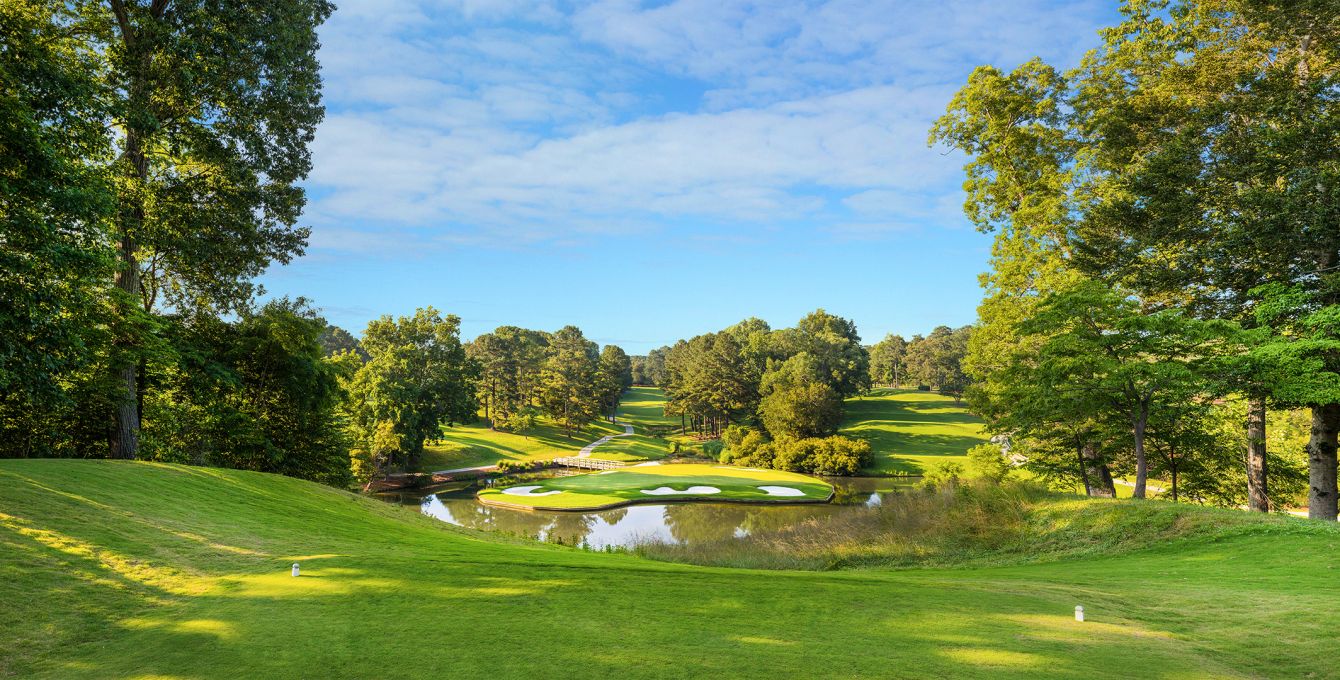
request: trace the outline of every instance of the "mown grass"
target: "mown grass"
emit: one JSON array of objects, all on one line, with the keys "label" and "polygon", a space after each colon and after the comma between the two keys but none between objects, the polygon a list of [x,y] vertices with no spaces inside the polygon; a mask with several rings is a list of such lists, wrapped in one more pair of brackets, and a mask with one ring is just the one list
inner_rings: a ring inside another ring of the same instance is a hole
[{"label": "mown grass", "polygon": [[[498,539],[452,528],[408,510],[309,483],[256,473],[107,461],[0,461],[0,675],[25,678],[550,677],[887,677],[1333,677],[1340,534],[1331,526],[1275,519],[1245,522],[1235,531],[1162,535],[1142,550],[1103,549],[1090,558],[992,568],[768,572],[689,566]],[[1065,502],[1054,508],[1057,526],[1081,508],[1128,508],[1120,503]],[[1149,517],[1095,512],[1090,531],[1107,522],[1142,522]],[[1089,622],[1073,621],[1074,605],[1085,605]],[[288,576],[293,561],[302,563],[302,577]],[[1078,524],[1061,541],[1085,535]]]},{"label": "mown grass", "polygon": [[448,469],[493,465],[501,461],[549,460],[558,457],[576,455],[579,450],[599,437],[624,432],[623,428],[604,421],[594,422],[577,431],[569,438],[565,429],[543,416],[535,427],[520,433],[491,430],[485,422],[443,428],[440,440],[427,446],[420,460],[417,471],[425,472]]},{"label": "mown grass", "polygon": [[845,413],[839,434],[870,441],[875,462],[866,471],[869,475],[897,474],[918,475],[937,462],[951,460],[966,462],[967,449],[987,440],[982,421],[948,396],[917,390],[881,388],[867,395],[848,399],[845,403]]},{"label": "mown grass", "polygon": [[[566,430],[548,418],[541,416],[536,426],[523,432],[507,432],[490,429],[484,420],[443,429],[440,439],[427,445],[415,471],[422,472],[493,465],[504,460],[520,461],[543,460],[575,455],[588,444],[606,435],[623,433],[624,429],[603,419],[592,423],[568,436]],[[628,461],[659,460],[668,454],[667,442],[649,434],[648,427],[679,422],[663,415],[664,393],[657,387],[633,387],[626,392],[616,418],[635,426],[635,435],[620,437],[602,445],[592,452],[592,457],[610,460]]]},{"label": "mown grass", "polygon": [[[481,490],[478,495],[481,500],[537,509],[587,509],[615,506],[632,502],[662,502],[670,500],[690,500],[776,502],[815,501],[827,500],[833,493],[833,487],[822,480],[795,473],[704,464],[668,464],[628,468],[570,476],[551,478]],[[773,496],[757,487],[761,485],[783,486],[799,490],[804,495],[788,497]],[[509,486],[539,486],[534,492],[552,494],[541,496],[520,496],[504,493]],[[691,486],[712,486],[720,492],[708,495],[685,492]],[[664,487],[686,493],[653,495],[642,491]]]}]

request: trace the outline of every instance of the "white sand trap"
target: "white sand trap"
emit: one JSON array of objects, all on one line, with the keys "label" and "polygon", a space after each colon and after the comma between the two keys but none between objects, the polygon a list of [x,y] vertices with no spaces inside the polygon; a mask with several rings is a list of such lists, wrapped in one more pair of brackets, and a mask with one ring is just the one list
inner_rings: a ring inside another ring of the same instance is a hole
[{"label": "white sand trap", "polygon": [[641,493],[649,495],[693,494],[696,495],[704,495],[720,493],[720,489],[712,486],[692,486],[683,491],[676,490],[667,486],[662,486],[655,489],[645,490],[641,490]]},{"label": "white sand trap", "polygon": [[558,490],[543,492],[533,491],[542,487],[538,485],[530,485],[528,486],[519,486],[506,488],[501,490],[503,494],[516,496],[531,497],[536,497],[552,495],[562,493]]},{"label": "white sand trap", "polygon": [[789,497],[800,496],[804,496],[805,492],[801,490],[789,487],[764,485],[756,487],[771,496],[785,496]]},{"label": "white sand trap", "polygon": [[659,461],[652,461],[646,462],[636,464],[631,467],[657,466],[661,464]]}]

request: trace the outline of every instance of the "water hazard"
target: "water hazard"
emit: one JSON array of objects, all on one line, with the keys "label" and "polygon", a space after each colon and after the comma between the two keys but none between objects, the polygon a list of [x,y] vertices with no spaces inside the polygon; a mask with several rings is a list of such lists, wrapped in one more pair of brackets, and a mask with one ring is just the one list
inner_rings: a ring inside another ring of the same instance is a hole
[{"label": "water hazard", "polygon": [[826,479],[837,489],[834,500],[827,504],[789,505],[751,505],[704,502],[685,502],[637,505],[588,513],[523,511],[483,505],[474,500],[478,484],[458,484],[423,490],[395,492],[380,495],[384,500],[419,507],[423,513],[458,526],[505,533],[537,540],[587,546],[597,550],[609,547],[628,547],[645,540],[687,543],[746,537],[753,533],[778,529],[814,518],[828,516],[882,503],[891,495],[909,487],[915,481],[902,478],[851,477]]}]

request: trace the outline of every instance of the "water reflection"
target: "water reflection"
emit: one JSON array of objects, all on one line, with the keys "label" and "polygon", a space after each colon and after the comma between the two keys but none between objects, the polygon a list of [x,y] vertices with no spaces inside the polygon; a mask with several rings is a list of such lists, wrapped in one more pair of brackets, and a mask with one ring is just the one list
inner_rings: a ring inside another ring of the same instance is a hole
[{"label": "water reflection", "polygon": [[799,505],[751,505],[697,502],[636,505],[590,513],[522,511],[484,505],[475,500],[476,485],[461,484],[418,491],[381,494],[386,501],[419,506],[423,513],[453,524],[474,529],[500,532],[545,541],[603,549],[608,546],[627,547],[646,539],[686,543],[745,537],[753,533],[771,531],[814,518],[830,516],[864,506],[877,506],[890,495],[908,487],[913,481],[891,478],[832,478],[836,493],[832,503]]}]

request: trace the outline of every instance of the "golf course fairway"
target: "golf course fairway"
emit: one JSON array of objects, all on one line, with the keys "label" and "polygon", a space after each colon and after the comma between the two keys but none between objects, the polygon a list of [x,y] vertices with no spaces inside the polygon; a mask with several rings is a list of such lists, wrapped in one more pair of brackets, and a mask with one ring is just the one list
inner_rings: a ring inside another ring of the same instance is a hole
[{"label": "golf course fairway", "polygon": [[[136,462],[84,460],[0,460],[0,677],[45,678],[542,678],[903,678],[1336,677],[1335,636],[1340,627],[1340,531],[1333,525],[1151,501],[1084,501],[1096,520],[1092,555],[1038,563],[900,570],[766,571],[692,566],[542,544],[458,529],[409,509],[297,479],[252,472]],[[1125,547],[1121,536],[1148,536],[1153,527],[1164,539]],[[1074,621],[1074,606],[1085,606],[1087,622]],[[1137,522],[1139,534],[1119,527]]]},{"label": "golf course fairway", "polygon": [[481,490],[478,495],[481,502],[491,505],[537,510],[596,510],[643,502],[663,502],[673,500],[709,500],[715,502],[785,503],[826,502],[833,496],[833,487],[820,479],[790,472],[707,464],[668,464],[664,465],[642,465],[564,477],[557,477]]}]

